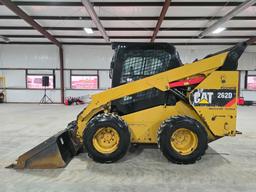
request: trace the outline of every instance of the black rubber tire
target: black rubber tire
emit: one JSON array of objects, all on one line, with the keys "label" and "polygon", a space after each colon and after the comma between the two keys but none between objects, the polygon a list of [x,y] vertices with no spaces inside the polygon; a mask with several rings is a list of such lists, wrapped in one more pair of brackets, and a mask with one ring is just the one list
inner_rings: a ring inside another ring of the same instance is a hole
[{"label": "black rubber tire", "polygon": [[[68,122],[67,128],[70,132],[72,136],[75,136],[76,135],[75,131],[77,130],[75,130],[77,126],[77,122],[78,121],[75,120],[71,121],[69,124]],[[79,146],[77,150],[75,155],[79,155],[78,154],[86,152],[82,144],[81,146],[79,142],[79,145],[76,146]]]},{"label": "black rubber tire", "polygon": [[[104,113],[96,116],[90,120],[84,132],[83,138],[84,146],[88,152],[88,156],[94,160],[94,161],[102,163],[111,163],[117,161],[123,157],[125,155],[129,148],[130,144],[130,133],[128,127],[128,125],[117,115],[110,113]],[[109,154],[104,154],[97,151],[93,145],[93,137],[96,132],[101,128],[103,128],[104,127],[111,127],[115,129],[119,135],[120,138],[118,148],[113,152]]]},{"label": "black rubber tire", "polygon": [[[204,127],[201,123],[196,120],[186,116],[175,116],[163,122],[158,132],[158,146],[162,152],[165,157],[170,161],[177,164],[190,164],[194,163],[198,160],[202,158],[200,157],[205,154],[205,150],[207,149],[208,145],[208,139],[206,131]],[[192,131],[196,134],[198,139],[198,143],[197,147],[191,154],[187,155],[182,155],[174,149],[172,147],[170,144],[170,139],[175,130],[179,129],[180,128],[184,128],[188,129]]]}]

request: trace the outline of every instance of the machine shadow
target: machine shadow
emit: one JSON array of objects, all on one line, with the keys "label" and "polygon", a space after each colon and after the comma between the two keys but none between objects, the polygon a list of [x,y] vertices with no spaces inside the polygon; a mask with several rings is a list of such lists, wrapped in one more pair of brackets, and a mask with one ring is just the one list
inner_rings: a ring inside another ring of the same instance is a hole
[{"label": "machine shadow", "polygon": [[156,171],[168,174],[168,173],[172,174],[176,172],[179,173],[180,170],[182,174],[185,170],[193,172],[193,174],[196,169],[196,174],[200,174],[202,172],[209,171],[213,169],[231,163],[225,156],[230,155],[226,153],[219,153],[210,147],[207,150],[205,155],[200,160],[193,164],[185,165],[180,165],[174,164],[170,162],[163,156],[159,150],[151,149],[147,149],[150,147],[139,147],[135,151],[127,153],[125,157],[121,160],[115,163],[109,164],[105,164],[97,163],[92,160],[88,158],[87,154],[82,154],[76,157],[81,161],[85,162],[87,165],[86,170],[95,173],[103,172],[108,175],[116,175],[120,176],[130,174],[131,171],[135,175],[139,175],[146,172],[147,173],[152,174]]},{"label": "machine shadow", "polygon": [[[84,170],[93,173],[99,174],[103,172],[107,175],[117,175],[121,177],[129,175],[134,176],[145,174],[154,174],[154,172],[157,174],[161,173],[166,175],[173,174],[182,174],[185,172],[189,171],[194,174],[196,169],[196,174],[200,174],[202,172],[209,171],[212,169],[222,166],[226,164],[230,164],[229,160],[224,157],[230,154],[224,153],[219,153],[210,147],[208,149],[202,159],[198,161],[194,164],[186,165],[179,165],[168,162],[158,149],[151,149],[157,146],[141,146],[128,152],[125,157],[121,160],[115,163],[109,164],[103,164],[95,162],[88,157],[87,153],[82,153],[75,157],[76,160],[80,161],[85,165]],[[67,170],[72,169],[72,162],[71,165],[66,166],[71,166],[70,168],[50,169],[36,169],[16,170],[15,169],[16,173],[25,174],[36,176],[39,176],[43,178],[48,178],[52,179],[56,178],[60,175]]]}]

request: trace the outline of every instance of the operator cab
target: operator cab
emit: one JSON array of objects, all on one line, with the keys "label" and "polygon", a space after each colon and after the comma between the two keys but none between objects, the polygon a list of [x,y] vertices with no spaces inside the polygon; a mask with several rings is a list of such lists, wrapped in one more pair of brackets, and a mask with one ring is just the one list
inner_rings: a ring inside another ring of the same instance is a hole
[{"label": "operator cab", "polygon": [[[113,43],[112,47],[115,51],[111,64],[110,77],[112,80],[112,87],[115,87],[121,85],[147,77],[181,66],[182,64],[179,55],[174,46],[170,44],[166,43]],[[175,98],[170,95],[158,90],[154,88],[113,101],[111,106],[112,110],[117,112],[122,115],[132,113],[144,109],[161,105],[174,105],[176,102]]]},{"label": "operator cab", "polygon": [[113,59],[112,57],[110,77],[112,78],[112,88],[126,83],[132,81],[138,80],[162,72],[178,67],[182,65],[179,55],[174,46],[170,44],[166,43],[113,43],[111,48],[115,50],[115,53]]}]

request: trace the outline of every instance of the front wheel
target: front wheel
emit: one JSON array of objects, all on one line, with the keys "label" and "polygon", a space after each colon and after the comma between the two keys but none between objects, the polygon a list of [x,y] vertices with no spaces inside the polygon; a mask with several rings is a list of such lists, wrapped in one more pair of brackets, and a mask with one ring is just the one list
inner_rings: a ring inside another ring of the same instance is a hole
[{"label": "front wheel", "polygon": [[177,116],[169,119],[163,122],[159,130],[158,137],[158,145],[163,154],[166,158],[172,162],[179,164],[188,164],[193,163],[197,160],[199,160],[204,153],[207,148],[208,144],[208,140],[206,131],[202,124],[196,120],[186,116]]},{"label": "front wheel", "polygon": [[127,124],[118,116],[114,114],[108,113],[104,113],[98,115],[90,120],[84,132],[84,138],[83,136],[84,145],[88,153],[88,156],[97,162],[104,163],[111,163],[116,161],[122,158],[126,153],[129,147],[130,143],[130,135]]}]

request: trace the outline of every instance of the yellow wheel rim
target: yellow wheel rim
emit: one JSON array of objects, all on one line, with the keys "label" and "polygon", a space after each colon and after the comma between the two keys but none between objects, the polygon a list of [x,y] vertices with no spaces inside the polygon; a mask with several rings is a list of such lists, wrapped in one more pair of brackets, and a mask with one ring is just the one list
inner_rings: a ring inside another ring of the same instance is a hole
[{"label": "yellow wheel rim", "polygon": [[118,147],[119,142],[120,138],[118,132],[113,128],[109,127],[105,127],[100,129],[94,134],[93,139],[93,145],[96,150],[101,153],[105,154],[109,154],[115,151]]},{"label": "yellow wheel rim", "polygon": [[185,128],[180,128],[173,132],[173,133],[170,140],[170,143],[173,149],[182,155],[188,155],[194,152],[198,145],[198,138],[196,134],[190,130]]}]

